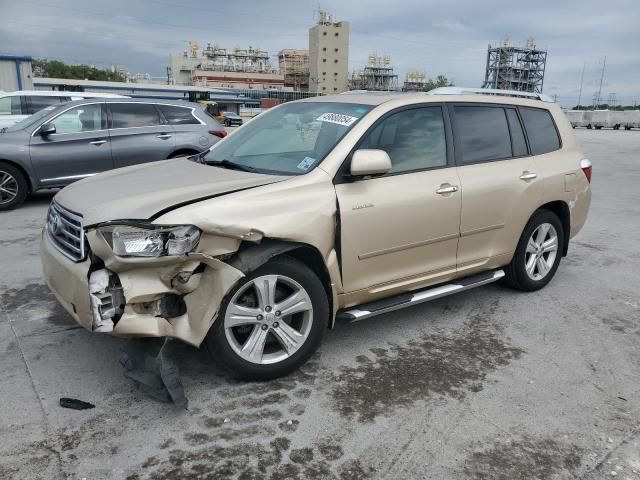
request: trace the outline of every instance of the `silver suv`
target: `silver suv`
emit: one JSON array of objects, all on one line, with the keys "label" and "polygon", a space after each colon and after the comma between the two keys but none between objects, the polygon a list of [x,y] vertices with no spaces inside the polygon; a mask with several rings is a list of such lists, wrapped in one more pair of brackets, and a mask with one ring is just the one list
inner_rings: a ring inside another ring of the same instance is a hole
[{"label": "silver suv", "polygon": [[63,187],[75,181],[107,170],[175,157],[192,155],[206,150],[227,134],[224,127],[196,104],[178,101],[159,101],[118,98],[85,99],[48,107],[16,124],[1,131],[0,136],[0,210],[12,208],[21,204],[30,193],[43,189]]}]

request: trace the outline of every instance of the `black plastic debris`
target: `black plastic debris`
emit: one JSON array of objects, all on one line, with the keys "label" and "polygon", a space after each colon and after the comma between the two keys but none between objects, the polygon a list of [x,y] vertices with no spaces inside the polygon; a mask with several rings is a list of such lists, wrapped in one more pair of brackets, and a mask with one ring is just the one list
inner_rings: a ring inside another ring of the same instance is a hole
[{"label": "black plastic debris", "polygon": [[140,384],[144,391],[151,396],[163,402],[173,402],[177,407],[188,409],[188,400],[185,395],[184,389],[180,379],[177,364],[172,360],[179,342],[169,338],[135,338],[128,341],[121,355],[120,362],[125,370],[124,376]]},{"label": "black plastic debris", "polygon": [[96,408],[94,404],[93,404],[76,399],[63,397],[64,398],[60,398],[59,403],[61,407],[66,408],[77,410],[83,410]]}]

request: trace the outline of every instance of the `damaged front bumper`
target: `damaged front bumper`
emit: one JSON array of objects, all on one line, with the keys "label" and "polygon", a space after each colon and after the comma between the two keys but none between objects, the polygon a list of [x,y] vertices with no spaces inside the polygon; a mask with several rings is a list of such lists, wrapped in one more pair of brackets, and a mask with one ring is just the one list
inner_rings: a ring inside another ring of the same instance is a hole
[{"label": "damaged front bumper", "polygon": [[87,239],[92,250],[103,255],[94,259],[74,262],[58,251],[44,232],[41,241],[41,258],[46,282],[60,303],[79,324],[91,331],[126,337],[167,337],[179,339],[195,346],[200,345],[217,315],[220,304],[225,295],[242,276],[242,272],[214,257],[202,253],[140,261],[123,260],[105,255],[104,242],[96,232],[87,232]]}]

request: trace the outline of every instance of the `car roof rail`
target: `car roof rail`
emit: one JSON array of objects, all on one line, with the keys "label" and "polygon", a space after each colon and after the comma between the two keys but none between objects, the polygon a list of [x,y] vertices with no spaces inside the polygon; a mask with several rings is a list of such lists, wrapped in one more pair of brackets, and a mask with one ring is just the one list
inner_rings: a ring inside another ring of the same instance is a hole
[{"label": "car roof rail", "polygon": [[551,97],[540,93],[511,90],[480,88],[450,87],[439,87],[427,92],[428,95],[462,95],[471,94],[494,95],[515,97],[535,99],[546,102],[555,103]]}]

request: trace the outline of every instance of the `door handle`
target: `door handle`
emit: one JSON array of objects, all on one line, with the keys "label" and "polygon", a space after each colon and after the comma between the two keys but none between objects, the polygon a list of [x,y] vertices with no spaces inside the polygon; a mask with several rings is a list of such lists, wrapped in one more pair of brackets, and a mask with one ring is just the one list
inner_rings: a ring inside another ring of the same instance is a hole
[{"label": "door handle", "polygon": [[518,178],[525,181],[530,180],[537,178],[537,174],[532,172],[524,171],[520,177]]},{"label": "door handle", "polygon": [[446,184],[442,184],[436,191],[435,193],[443,195],[444,194],[448,194],[453,193],[458,191],[458,187],[454,185]]},{"label": "door handle", "polygon": [[89,142],[89,144],[98,146],[103,144],[108,142],[106,141],[108,140],[96,140]]},{"label": "door handle", "polygon": [[160,134],[156,136],[156,138],[163,139],[168,139],[172,137],[172,135],[170,134]]}]

